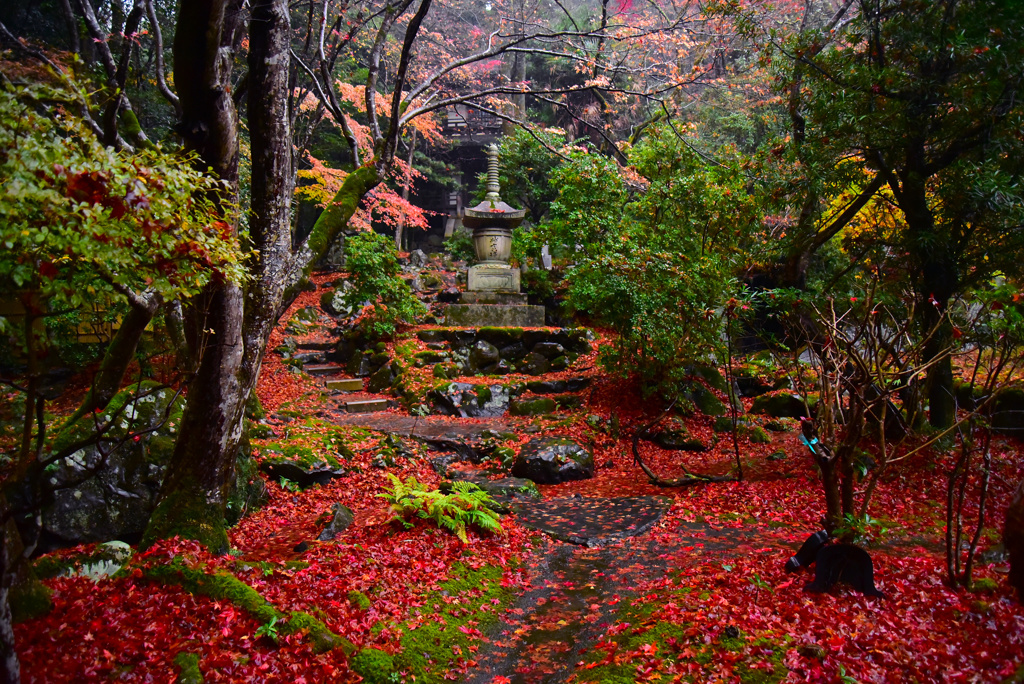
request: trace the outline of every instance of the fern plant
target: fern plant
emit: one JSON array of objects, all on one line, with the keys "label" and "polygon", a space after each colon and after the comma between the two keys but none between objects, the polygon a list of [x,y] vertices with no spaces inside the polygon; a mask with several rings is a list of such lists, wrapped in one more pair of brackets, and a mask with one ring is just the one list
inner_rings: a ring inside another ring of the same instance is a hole
[{"label": "fern plant", "polygon": [[489,494],[474,484],[460,481],[453,484],[453,490],[448,494],[429,489],[412,477],[404,481],[389,473],[391,487],[377,495],[389,502],[397,520],[407,528],[413,527],[408,518],[415,517],[432,521],[440,528],[455,534],[462,542],[467,542],[466,530],[470,525],[484,532],[503,533],[499,514],[492,509],[495,503]]}]

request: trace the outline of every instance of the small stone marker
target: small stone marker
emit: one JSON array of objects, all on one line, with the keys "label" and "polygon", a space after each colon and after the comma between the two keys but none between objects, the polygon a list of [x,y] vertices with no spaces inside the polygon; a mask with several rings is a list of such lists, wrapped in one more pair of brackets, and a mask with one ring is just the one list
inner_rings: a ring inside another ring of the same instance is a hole
[{"label": "small stone marker", "polygon": [[302,368],[308,374],[314,376],[322,376],[336,374],[340,374],[344,371],[342,367],[332,364],[318,364],[314,365],[307,365]]},{"label": "small stone marker", "polygon": [[362,391],[364,387],[363,379],[359,378],[344,378],[325,381],[327,391]]},{"label": "small stone marker", "polygon": [[349,413],[367,413],[381,411],[387,409],[387,399],[370,399],[345,402],[344,406]]}]

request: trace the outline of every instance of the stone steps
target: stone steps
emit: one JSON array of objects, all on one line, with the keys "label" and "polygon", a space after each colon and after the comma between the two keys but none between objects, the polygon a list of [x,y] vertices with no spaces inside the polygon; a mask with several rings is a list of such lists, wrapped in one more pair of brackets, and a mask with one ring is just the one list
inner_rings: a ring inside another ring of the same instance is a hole
[{"label": "stone steps", "polygon": [[383,398],[373,398],[371,399],[363,399],[347,401],[341,404],[348,413],[370,413],[383,411],[388,408],[388,400]]},{"label": "stone steps", "polygon": [[360,378],[337,378],[325,380],[325,386],[328,391],[332,391],[355,392],[364,390],[364,381]]},{"label": "stone steps", "polygon": [[325,352],[334,350],[336,346],[337,342],[298,342],[296,348],[302,351],[318,351]]},{"label": "stone steps", "polygon": [[303,370],[308,374],[315,377],[319,377],[335,375],[341,375],[345,373],[345,369],[343,367],[333,364],[312,364],[308,365],[304,365]]}]

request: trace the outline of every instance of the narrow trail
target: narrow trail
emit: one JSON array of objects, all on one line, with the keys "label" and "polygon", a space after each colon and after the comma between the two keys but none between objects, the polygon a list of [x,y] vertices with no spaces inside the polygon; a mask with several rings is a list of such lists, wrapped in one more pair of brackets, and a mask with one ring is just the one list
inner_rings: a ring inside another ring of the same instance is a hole
[{"label": "narrow trail", "polygon": [[638,579],[653,583],[682,568],[677,561],[681,554],[698,558],[711,555],[724,558],[747,551],[755,544],[780,544],[765,529],[719,529],[703,523],[687,523],[668,545],[646,533],[668,508],[671,500],[661,497],[563,497],[519,506],[515,514],[520,523],[548,534],[524,560],[530,572],[530,587],[505,614],[477,658],[478,666],[467,673],[464,684],[486,684],[501,676],[516,684],[553,684],[570,681],[610,624],[615,624],[620,604],[637,596]]}]

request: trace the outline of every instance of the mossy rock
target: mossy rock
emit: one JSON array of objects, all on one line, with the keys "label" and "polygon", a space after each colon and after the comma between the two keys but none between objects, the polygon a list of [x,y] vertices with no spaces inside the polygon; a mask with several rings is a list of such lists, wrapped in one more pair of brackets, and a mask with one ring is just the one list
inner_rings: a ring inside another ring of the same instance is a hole
[{"label": "mossy rock", "polygon": [[350,668],[359,675],[369,684],[394,684],[395,663],[393,657],[385,652],[376,648],[368,647],[363,649],[350,659],[349,664]]},{"label": "mossy rock", "polygon": [[754,425],[744,425],[742,429],[739,432],[740,435],[746,437],[751,443],[760,444],[766,444],[771,443],[771,437],[762,427]]},{"label": "mossy rock", "polygon": [[708,365],[700,364],[696,364],[689,367],[686,371],[688,375],[702,379],[713,389],[724,392],[728,391],[728,386],[724,378],[718,368]]},{"label": "mossy rock", "polygon": [[[802,397],[791,392],[774,392],[759,396],[754,400],[751,410],[752,414],[763,414],[775,418],[798,418],[807,416],[808,410]],[[807,403],[811,409],[815,403],[810,396]]]},{"label": "mossy rock", "polygon": [[516,327],[481,327],[476,334],[476,339],[487,342],[499,348],[511,345],[521,341],[523,337],[523,329]]},{"label": "mossy rock", "polygon": [[553,397],[558,407],[564,410],[572,410],[580,408],[583,403],[581,396],[574,394],[566,394]]},{"label": "mossy rock", "polygon": [[568,355],[560,355],[551,360],[549,368],[551,372],[559,372],[567,369],[571,365],[572,361]]},{"label": "mossy rock", "polygon": [[413,356],[415,363],[418,367],[440,363],[450,359],[450,355],[448,352],[431,350],[418,352]]},{"label": "mossy rock", "polygon": [[461,376],[461,369],[457,364],[449,362],[443,362],[435,365],[432,372],[433,378],[444,379],[453,379]]},{"label": "mossy rock", "polygon": [[728,410],[725,403],[720,400],[713,392],[701,386],[695,386],[685,393],[685,397],[691,402],[695,408],[703,414],[709,416],[717,416],[725,414]]},{"label": "mossy rock", "polygon": [[13,622],[17,624],[40,617],[48,613],[52,607],[52,591],[39,580],[31,568],[26,567],[23,571],[19,573],[9,591],[9,600]]},{"label": "mossy rock", "polygon": [[510,402],[509,409],[509,413],[514,416],[532,416],[548,414],[554,412],[557,406],[554,399],[547,397],[538,397],[534,398],[513,398]]}]

